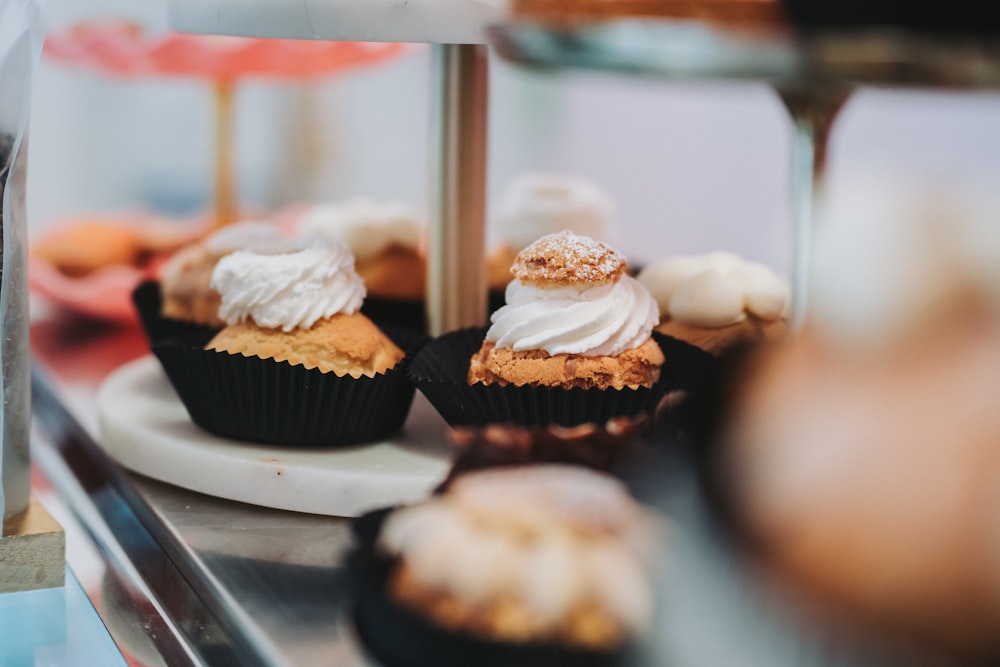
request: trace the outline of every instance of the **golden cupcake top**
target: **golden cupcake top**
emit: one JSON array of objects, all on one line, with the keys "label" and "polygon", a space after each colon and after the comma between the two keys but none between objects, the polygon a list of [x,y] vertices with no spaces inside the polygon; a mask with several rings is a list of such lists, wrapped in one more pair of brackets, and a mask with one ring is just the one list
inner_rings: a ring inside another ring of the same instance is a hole
[{"label": "golden cupcake top", "polygon": [[605,243],[564,230],[558,233],[545,236],[537,240],[519,253],[511,269],[512,274],[522,283],[545,287],[591,286],[612,283],[625,272],[626,258]]}]

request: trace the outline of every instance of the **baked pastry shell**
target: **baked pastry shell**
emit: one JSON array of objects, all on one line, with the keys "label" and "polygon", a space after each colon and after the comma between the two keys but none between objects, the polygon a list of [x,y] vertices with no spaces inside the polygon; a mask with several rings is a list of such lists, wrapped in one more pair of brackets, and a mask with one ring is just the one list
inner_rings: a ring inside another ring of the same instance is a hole
[{"label": "baked pastry shell", "polygon": [[666,357],[659,380],[651,387],[617,389],[564,389],[559,387],[468,384],[467,379],[471,356],[479,350],[486,333],[486,328],[465,328],[440,336],[424,346],[414,359],[408,371],[411,380],[451,426],[483,426],[488,424],[505,423],[527,426],[574,426],[590,423],[603,424],[616,417],[640,417],[653,414],[662,398],[669,392],[682,389],[696,395],[712,375],[716,361],[711,355],[691,345],[655,332],[653,336]]},{"label": "baked pastry shell", "polygon": [[[367,650],[385,667],[506,667],[512,665],[527,667],[608,667],[633,663],[635,650],[630,648],[605,651],[586,650],[545,643],[513,643],[481,638],[441,628],[419,614],[397,603],[388,592],[388,580],[399,559],[385,557],[376,550],[376,542],[383,523],[394,508],[387,508],[364,514],[352,523],[356,547],[348,556],[348,567],[356,589],[356,601],[353,618],[359,636]],[[491,576],[485,570],[482,576]]]},{"label": "baked pastry shell", "polygon": [[412,403],[414,390],[405,373],[411,356],[428,339],[424,334],[405,329],[382,329],[407,355],[401,362],[384,373],[369,377],[339,376],[287,362],[203,349],[215,331],[191,332],[152,343],[151,347],[194,423],[208,432],[221,437],[291,447],[334,447],[377,441],[392,435],[402,427]]}]

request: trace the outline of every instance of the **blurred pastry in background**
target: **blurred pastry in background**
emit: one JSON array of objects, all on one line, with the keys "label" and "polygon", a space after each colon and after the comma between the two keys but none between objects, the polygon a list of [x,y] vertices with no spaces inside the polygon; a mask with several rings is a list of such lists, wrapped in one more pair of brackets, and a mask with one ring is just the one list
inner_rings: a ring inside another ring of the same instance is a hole
[{"label": "blurred pastry in background", "polygon": [[245,221],[222,228],[200,241],[183,248],[175,254],[161,267],[159,276],[162,299],[162,316],[209,326],[222,326],[225,322],[219,315],[220,295],[211,285],[212,273],[221,258],[237,250],[244,249],[275,250],[290,242],[278,227],[272,223],[260,221]]},{"label": "blurred pastry in background", "polygon": [[518,254],[511,270],[515,278],[506,289],[506,305],[495,312],[481,348],[472,358],[468,376],[469,385],[477,383],[522,386],[526,385],[571,388],[621,389],[652,386],[659,378],[665,355],[650,333],[658,320],[657,304],[644,287],[625,272],[625,258],[609,246],[591,238],[565,231],[541,237]]},{"label": "blurred pastry in background", "polygon": [[636,279],[648,289],[658,303],[661,320],[656,331],[688,342],[714,354],[719,354],[737,345],[781,338],[787,333],[787,311],[789,304],[789,286],[764,265],[747,261],[730,252],[715,252],[696,256],[680,256],[663,259],[643,267]]},{"label": "blurred pastry in background", "polygon": [[33,237],[29,252],[29,280],[32,291],[58,307],[85,316],[103,320],[127,323],[135,322],[135,314],[131,302],[131,293],[139,283],[153,275],[159,265],[178,249],[189,243],[203,232],[201,225],[186,221],[157,218],[147,214],[130,213],[116,216],[85,216],[60,221]]},{"label": "blurred pastry in background", "polygon": [[912,185],[878,176],[848,187],[828,206],[817,237],[807,328],[802,336],[758,355],[749,365],[724,437],[718,472],[735,516],[763,561],[842,616],[925,645],[943,647],[963,658],[993,656],[981,664],[994,664],[1000,648],[1000,326],[1000,205],[987,190],[954,190],[937,183]]},{"label": "blurred pastry in background", "polygon": [[394,299],[423,299],[426,288],[426,259],[424,249],[424,217],[413,207],[396,202],[378,201],[366,198],[356,198],[341,203],[318,205],[308,209],[297,223],[298,235],[340,240],[349,246],[355,257],[355,269],[363,279],[369,295]]},{"label": "blurred pastry in background", "polygon": [[441,496],[391,512],[383,524],[377,542],[378,551],[395,562],[387,584],[390,597],[448,630],[483,639],[520,644],[543,644],[607,651],[635,640],[650,627],[653,611],[651,578],[659,523],[629,496],[623,484],[610,477],[577,466],[541,465],[474,472],[456,477]]},{"label": "blurred pastry in background", "polygon": [[487,281],[490,289],[502,291],[511,280],[511,267],[518,253],[540,237],[566,230],[604,242],[611,242],[613,229],[614,205],[609,195],[595,183],[579,177],[554,173],[539,172],[524,174],[513,180],[498,202],[489,223],[497,240],[487,255]]},{"label": "blurred pastry in background", "polygon": [[31,254],[46,261],[65,275],[73,277],[85,276],[101,268],[113,265],[135,266],[139,264],[143,251],[140,235],[134,227],[96,219],[89,219],[60,227],[45,235],[31,246]]}]

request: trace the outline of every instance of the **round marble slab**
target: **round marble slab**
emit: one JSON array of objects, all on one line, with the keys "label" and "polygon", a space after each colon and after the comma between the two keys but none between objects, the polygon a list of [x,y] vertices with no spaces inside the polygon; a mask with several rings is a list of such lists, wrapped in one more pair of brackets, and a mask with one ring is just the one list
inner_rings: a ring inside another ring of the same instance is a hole
[{"label": "round marble slab", "polygon": [[369,510],[424,498],[445,476],[450,466],[451,451],[446,439],[446,423],[418,392],[404,429],[392,439],[363,445],[328,449],[281,447],[226,439],[209,434],[193,424],[154,356],[150,355],[124,365],[109,375],[99,389],[98,400],[100,443],[112,458],[128,469],[154,479],[213,496],[271,508],[351,518]]}]

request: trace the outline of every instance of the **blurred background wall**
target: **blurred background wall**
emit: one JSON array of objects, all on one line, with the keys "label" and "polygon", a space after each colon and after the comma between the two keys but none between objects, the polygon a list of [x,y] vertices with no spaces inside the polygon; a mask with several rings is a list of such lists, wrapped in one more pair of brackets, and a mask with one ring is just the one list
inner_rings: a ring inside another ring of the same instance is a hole
[{"label": "blurred background wall", "polygon": [[[495,61],[491,78],[490,193],[494,199],[514,175],[527,170],[557,170],[588,176],[608,188],[618,205],[618,246],[637,262],[672,254],[730,249],[784,271],[789,267],[788,171],[791,125],[775,95],[766,87],[748,84],[684,84],[587,74],[552,74],[523,71]],[[29,204],[33,230],[43,230],[65,216],[145,208],[169,214],[194,215],[208,204],[211,190],[212,148],[211,90],[207,82],[187,80],[124,80],[43,60],[33,107]],[[251,80],[239,85],[236,120],[238,179],[243,203],[268,210],[305,201],[328,201],[358,195],[394,198],[425,206],[428,189],[427,157],[429,50],[417,44],[401,59],[312,84]],[[855,95],[841,116],[831,148],[830,183],[861,167],[874,165],[956,179],[1000,172],[1000,97],[993,95],[870,91]],[[54,28],[86,17],[127,17],[157,31],[168,25],[162,0],[51,0]]]}]

